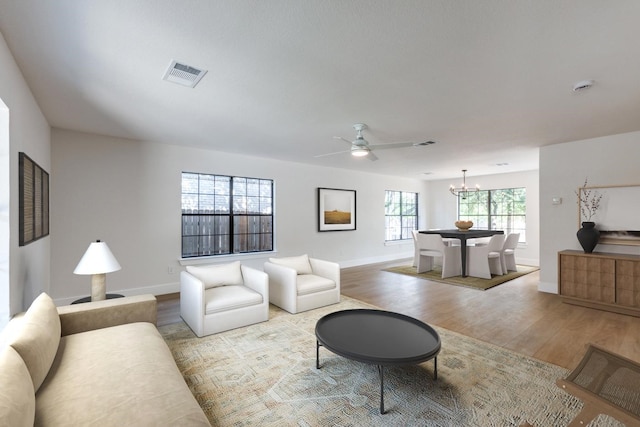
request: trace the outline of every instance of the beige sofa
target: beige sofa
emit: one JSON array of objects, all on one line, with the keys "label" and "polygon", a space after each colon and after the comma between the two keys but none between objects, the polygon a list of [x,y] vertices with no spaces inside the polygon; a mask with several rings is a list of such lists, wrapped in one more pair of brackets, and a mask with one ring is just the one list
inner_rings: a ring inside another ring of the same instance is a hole
[{"label": "beige sofa", "polygon": [[50,297],[43,292],[25,313],[14,317],[3,332],[0,347],[0,426],[210,426],[208,420],[187,386],[166,344],[156,328],[156,299],[152,295],[121,298],[56,308]]}]

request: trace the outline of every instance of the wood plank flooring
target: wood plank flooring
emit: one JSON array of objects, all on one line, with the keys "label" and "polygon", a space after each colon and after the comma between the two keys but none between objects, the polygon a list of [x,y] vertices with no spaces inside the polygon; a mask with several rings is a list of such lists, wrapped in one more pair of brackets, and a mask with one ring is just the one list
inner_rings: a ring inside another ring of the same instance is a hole
[{"label": "wood plank flooring", "polygon": [[[611,351],[640,362],[640,318],[581,307],[563,303],[558,295],[538,292],[539,272],[534,272],[485,291],[450,285],[382,271],[383,268],[395,265],[406,265],[411,260],[403,260],[341,269],[341,294],[369,303],[386,310],[399,312],[447,329],[570,369],[574,368],[580,360],[589,343],[599,344]],[[179,293],[158,297],[158,325],[179,322]]]}]

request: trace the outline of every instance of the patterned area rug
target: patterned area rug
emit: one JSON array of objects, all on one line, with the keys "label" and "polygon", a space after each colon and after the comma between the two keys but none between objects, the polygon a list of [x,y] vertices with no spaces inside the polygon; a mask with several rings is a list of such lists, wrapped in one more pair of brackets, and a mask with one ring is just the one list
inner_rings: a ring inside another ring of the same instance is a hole
[{"label": "patterned area rug", "polygon": [[[419,365],[385,369],[385,397],[386,415],[379,414],[379,377],[376,367],[347,360],[320,347],[321,370],[315,367],[316,344],[314,330],[318,318],[333,311],[356,308],[376,308],[343,296],[340,304],[293,315],[271,306],[270,321],[198,339],[183,322],[159,328],[171,350],[185,379],[213,426],[391,426],[518,426],[526,421],[537,427],[566,426],[581,409],[582,403],[554,385],[557,378],[566,376],[567,370],[437,327],[443,348],[438,356],[438,379],[433,381],[433,360]],[[623,425],[601,414],[591,425],[613,427]]]},{"label": "patterned area rug", "polygon": [[512,271],[505,275],[493,275],[491,279],[486,279],[467,276],[468,277],[457,276],[444,279],[441,279],[442,271],[440,266],[436,266],[433,270],[422,273],[416,273],[416,267],[409,265],[400,266],[385,268],[384,271],[407,275],[428,280],[440,282],[454,285],[467,287],[484,290],[488,289],[532,272],[539,270],[539,268],[531,266],[517,265],[517,271]]}]

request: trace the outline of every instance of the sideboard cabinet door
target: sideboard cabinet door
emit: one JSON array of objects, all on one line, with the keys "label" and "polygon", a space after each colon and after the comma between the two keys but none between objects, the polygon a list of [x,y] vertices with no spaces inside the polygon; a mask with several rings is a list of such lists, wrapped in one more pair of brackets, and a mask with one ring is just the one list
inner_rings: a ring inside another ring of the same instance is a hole
[{"label": "sideboard cabinet door", "polygon": [[629,260],[618,260],[616,263],[616,302],[621,305],[640,308],[640,262]]},{"label": "sideboard cabinet door", "polygon": [[558,252],[558,277],[559,293],[563,298],[564,302],[637,316],[640,316],[640,256],[624,254],[598,253],[586,253],[574,250],[566,250]]}]

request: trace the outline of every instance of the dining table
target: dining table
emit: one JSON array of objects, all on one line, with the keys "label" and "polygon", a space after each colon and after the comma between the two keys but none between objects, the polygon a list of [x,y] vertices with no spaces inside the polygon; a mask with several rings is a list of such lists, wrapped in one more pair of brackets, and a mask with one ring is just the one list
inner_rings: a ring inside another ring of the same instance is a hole
[{"label": "dining table", "polygon": [[460,247],[461,249],[461,260],[462,264],[461,269],[462,277],[467,277],[466,273],[467,267],[467,240],[486,237],[490,237],[497,234],[504,234],[504,230],[481,230],[483,229],[465,230],[452,229],[442,230],[438,229],[436,230],[420,230],[419,233],[426,234],[439,234],[444,238],[450,238],[459,239],[461,243]]}]

